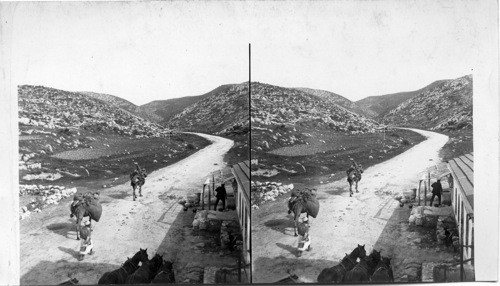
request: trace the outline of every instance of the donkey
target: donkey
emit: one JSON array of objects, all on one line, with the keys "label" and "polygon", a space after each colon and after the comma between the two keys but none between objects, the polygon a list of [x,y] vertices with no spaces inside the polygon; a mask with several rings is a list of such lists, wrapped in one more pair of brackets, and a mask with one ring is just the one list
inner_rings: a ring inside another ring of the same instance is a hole
[{"label": "donkey", "polygon": [[370,280],[372,282],[394,282],[393,273],[390,261],[391,261],[391,258],[386,257],[382,257],[375,270]]},{"label": "donkey", "polygon": [[77,228],[76,232],[77,236],[77,240],[80,240],[79,233],[80,235],[80,228],[81,222],[84,217],[89,217],[90,227],[92,220],[99,222],[100,218],[102,214],[102,207],[98,201],[97,202],[98,195],[94,194],[93,196],[86,194],[84,198],[80,197],[82,196],[75,195],[74,200],[70,206],[70,213],[71,211],[70,218],[76,215],[76,224]]},{"label": "donkey", "polygon": [[129,259],[118,269],[109,272],[105,272],[101,277],[98,282],[98,284],[123,284],[126,282],[126,278],[137,270],[139,262],[143,263],[148,261],[147,249],[140,249],[133,257]]},{"label": "donkey", "polygon": [[352,269],[356,264],[358,258],[362,259],[362,258],[366,257],[365,245],[359,245],[349,254],[345,256],[340,262],[340,263],[330,268],[326,268],[322,270],[317,279],[317,283],[338,283],[342,282],[344,277],[348,271]]},{"label": "donkey", "polygon": [[361,175],[363,172],[362,166],[354,163],[354,165],[352,166],[346,171],[347,175],[347,180],[349,184],[350,188],[350,196],[351,198],[353,194],[352,187],[355,182],[355,188],[357,193],[359,192],[358,189],[358,183],[361,179],[362,177]]},{"label": "donkey", "polygon": [[143,197],[142,196],[142,187],[145,183],[145,179],[147,175],[145,168],[141,168],[137,165],[136,164],[137,168],[130,175],[131,185],[133,189],[133,200],[135,201],[137,197],[135,192],[137,187],[139,188],[139,196]]},{"label": "donkey", "polygon": [[153,284],[168,284],[175,283],[175,278],[174,273],[173,266],[172,262],[168,261],[164,261],[162,266],[159,271],[151,282]]},{"label": "donkey", "polygon": [[347,272],[344,278],[343,282],[354,283],[359,283],[368,282],[380,260],[381,256],[379,251],[373,250],[371,254],[363,259],[361,259],[359,263],[354,266],[351,270]]},{"label": "donkey", "polygon": [[293,210],[294,216],[294,236],[298,236],[297,234],[298,220],[301,214],[302,213],[306,213],[307,217],[311,216],[314,218],[316,218],[319,211],[319,202],[316,197],[312,190],[308,189],[296,192],[293,192],[288,202],[288,209],[289,207],[288,214],[290,214]]},{"label": "donkey", "polygon": [[143,263],[135,272],[128,276],[126,280],[126,284],[141,284],[150,283],[157,273],[161,267],[163,263],[163,259],[161,255],[156,254],[152,259]]}]

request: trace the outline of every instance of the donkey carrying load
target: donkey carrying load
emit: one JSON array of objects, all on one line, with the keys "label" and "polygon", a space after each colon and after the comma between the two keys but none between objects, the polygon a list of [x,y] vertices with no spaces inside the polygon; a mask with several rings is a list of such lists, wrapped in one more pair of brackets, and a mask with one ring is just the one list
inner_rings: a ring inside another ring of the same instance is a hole
[{"label": "donkey carrying load", "polygon": [[294,216],[294,236],[297,236],[298,219],[302,213],[306,213],[307,217],[311,216],[314,218],[316,218],[319,211],[319,203],[314,192],[312,192],[316,190],[306,189],[299,191],[293,191],[290,198],[288,202],[288,209],[289,207],[288,214],[290,214],[293,210]]},{"label": "donkey carrying load", "polygon": [[351,158],[352,163],[348,170],[346,170],[347,178],[350,188],[350,196],[351,198],[353,193],[352,188],[352,186],[355,182],[355,186],[356,192],[360,192],[358,190],[358,183],[361,179],[362,178],[361,174],[363,173],[363,169],[361,164],[358,164]]},{"label": "donkey carrying load", "polygon": [[130,175],[131,185],[133,189],[133,200],[135,201],[137,197],[135,192],[137,187],[139,188],[139,196],[143,197],[142,196],[142,187],[145,183],[145,179],[147,175],[145,168],[140,168],[138,164],[136,163],[135,162],[136,168]]},{"label": "donkey carrying load", "polygon": [[76,223],[77,229],[76,233],[77,235],[77,240],[80,240],[80,224],[84,217],[89,217],[90,227],[92,220],[99,222],[100,218],[102,214],[102,207],[98,201],[99,195],[97,192],[92,194],[90,192],[83,195],[81,194],[76,194],[72,203],[70,206],[70,218],[76,215]]}]

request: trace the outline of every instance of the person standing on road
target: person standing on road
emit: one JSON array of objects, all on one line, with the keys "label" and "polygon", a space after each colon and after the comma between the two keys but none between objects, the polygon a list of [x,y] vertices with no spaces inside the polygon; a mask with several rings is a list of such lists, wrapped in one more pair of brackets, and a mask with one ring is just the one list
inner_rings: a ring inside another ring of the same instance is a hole
[{"label": "person standing on road", "polygon": [[219,201],[222,201],[222,206],[223,204],[222,210],[226,209],[225,208],[225,203],[227,196],[226,190],[224,184],[220,184],[222,185],[220,186],[215,189],[216,195],[216,200],[214,208],[214,210],[217,210],[217,206]]},{"label": "person standing on road", "polygon": [[93,244],[91,238],[91,233],[90,222],[86,220],[84,227],[81,229],[80,234],[81,240],[79,248],[79,260],[81,261],[86,254],[92,254],[93,252]]},{"label": "person standing on road", "polygon": [[431,196],[430,206],[432,206],[433,201],[436,196],[437,196],[439,201],[438,205],[440,206],[441,204],[441,199],[442,191],[442,186],[440,182],[440,179],[437,179],[437,181],[431,185],[432,189],[432,198]]}]

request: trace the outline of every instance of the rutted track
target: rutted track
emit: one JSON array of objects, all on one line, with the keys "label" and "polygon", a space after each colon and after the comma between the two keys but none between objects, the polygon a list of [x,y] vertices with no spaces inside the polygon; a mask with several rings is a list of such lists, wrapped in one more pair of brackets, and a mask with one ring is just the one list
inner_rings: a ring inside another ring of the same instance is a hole
[{"label": "rutted track", "polygon": [[[358,244],[366,244],[367,251],[371,251],[376,244],[384,240],[384,245],[391,245],[382,254],[396,256],[398,251],[395,238],[383,232],[399,203],[389,194],[413,188],[418,185],[418,173],[439,162],[438,153],[440,149],[448,140],[447,136],[427,131],[410,129],[425,136],[426,140],[394,158],[366,169],[359,185],[359,192],[349,198],[349,187],[345,178],[328,184],[317,186],[320,209],[318,217],[312,220],[311,233],[313,251],[305,253],[300,259],[295,256],[297,240],[293,235],[293,220],[287,215],[285,205],[276,205],[274,209],[266,208],[265,214],[255,210],[252,215],[253,281],[257,283],[272,283],[287,276],[287,270],[291,270],[306,282],[315,282],[320,271],[324,268],[333,266],[347,253],[351,251]],[[393,260],[393,264],[400,262],[399,257]]]},{"label": "rutted track", "polygon": [[[126,260],[127,256],[131,257],[140,247],[148,249],[149,257],[153,256],[168,233],[169,239],[176,240],[182,229],[174,229],[173,223],[182,208],[177,202],[178,198],[193,190],[199,190],[207,174],[222,167],[224,154],[231,148],[234,142],[220,137],[195,133],[213,142],[212,144],[190,156],[172,165],[150,173],[143,188],[143,197],[139,197],[137,201],[132,201],[130,182],[108,189],[100,194],[103,208],[103,214],[99,223],[95,224],[93,235],[96,253],[92,256],[88,256],[81,262],[76,260],[79,243],[76,239],[75,220],[69,218],[69,202],[65,202],[60,205],[46,210],[20,223],[20,240],[21,284],[58,284],[73,276],[83,284],[96,284],[99,277],[105,272],[118,267]],[[176,254],[172,249],[159,249],[168,253],[169,259]]]}]

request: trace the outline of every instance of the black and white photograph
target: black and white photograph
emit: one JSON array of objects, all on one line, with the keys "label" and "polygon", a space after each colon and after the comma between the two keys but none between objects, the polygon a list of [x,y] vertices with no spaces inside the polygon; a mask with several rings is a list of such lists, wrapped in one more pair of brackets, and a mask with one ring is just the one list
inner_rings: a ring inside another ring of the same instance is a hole
[{"label": "black and white photograph", "polygon": [[191,1],[0,1],[0,122],[1,202],[0,285],[195,284],[379,284],[485,282],[498,282],[499,264],[499,83],[499,1],[449,0]]},{"label": "black and white photograph", "polygon": [[249,226],[249,122],[248,43],[223,41],[216,45],[210,39],[214,33],[222,33],[218,27],[204,26],[202,21],[193,19],[202,9],[211,9],[212,3],[162,3],[158,2],[128,3],[25,3],[16,5],[12,48],[17,50],[16,59],[18,86],[20,285],[93,284],[196,283],[237,283],[250,281]]},{"label": "black and white photograph", "polygon": [[476,119],[474,83],[477,66],[476,62],[480,11],[477,2],[440,2],[435,4],[400,1],[334,1],[327,3],[293,3],[293,11],[305,11],[292,19],[283,9],[276,12],[270,21],[288,27],[286,35],[275,35],[281,43],[278,55],[267,53],[261,57],[255,56],[255,68],[251,99],[252,249],[253,283],[388,283],[477,281],[476,242],[474,210],[483,207],[475,203],[474,192]]}]

